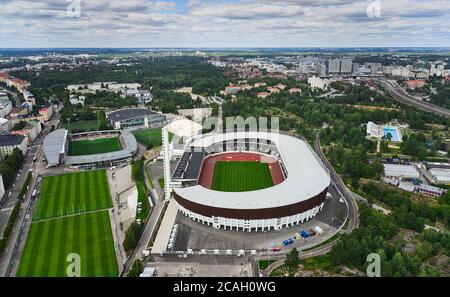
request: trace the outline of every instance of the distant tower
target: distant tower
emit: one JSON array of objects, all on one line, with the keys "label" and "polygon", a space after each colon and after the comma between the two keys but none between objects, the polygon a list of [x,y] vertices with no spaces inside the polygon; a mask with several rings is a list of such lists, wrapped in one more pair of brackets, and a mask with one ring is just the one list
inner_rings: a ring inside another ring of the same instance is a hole
[{"label": "distant tower", "polygon": [[171,190],[170,186],[171,180],[170,163],[171,155],[170,157],[169,137],[169,133],[167,127],[163,127],[162,130],[163,153],[164,159],[163,163],[164,167],[164,186],[165,200],[169,200],[171,195]]}]

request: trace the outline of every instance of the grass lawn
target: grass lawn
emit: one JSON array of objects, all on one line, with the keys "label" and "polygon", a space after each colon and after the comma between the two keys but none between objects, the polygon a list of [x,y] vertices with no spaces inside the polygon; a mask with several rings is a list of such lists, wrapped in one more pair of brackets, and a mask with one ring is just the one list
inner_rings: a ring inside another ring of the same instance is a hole
[{"label": "grass lawn", "polygon": [[[145,129],[132,132],[138,142],[143,145],[148,149],[155,147],[161,146],[162,144],[162,133],[161,128],[155,128],[151,129]],[[174,134],[170,133],[169,134],[169,139],[171,140]]]},{"label": "grass lawn", "polygon": [[83,131],[87,132],[90,131],[94,131],[98,130],[98,128],[99,124],[97,120],[89,120],[85,121],[79,121],[68,123],[66,123],[62,124],[62,127],[68,129],[71,133],[75,131],[76,132]]},{"label": "grass lawn", "polygon": [[102,170],[94,171],[74,173],[55,176],[45,177],[41,188],[37,207],[34,214],[33,221],[56,217],[96,210],[108,208],[112,207],[107,178],[106,171]]},{"label": "grass lawn", "polygon": [[220,161],[215,163],[215,165],[211,189],[216,191],[235,192],[240,192],[256,190],[266,188],[273,186],[273,182],[268,164],[264,163],[250,162],[234,162]]},{"label": "grass lawn", "polygon": [[159,178],[158,181],[158,183],[161,189],[164,189],[165,184],[164,179],[165,178]]},{"label": "grass lawn", "polygon": [[69,142],[69,151],[68,155],[71,156],[88,155],[105,153],[123,150],[118,137],[113,138],[102,138],[91,140],[77,140]]},{"label": "grass lawn", "polygon": [[81,276],[109,276],[114,277],[118,275],[118,270],[109,216],[108,211],[104,210],[87,214],[77,215],[37,222],[32,223],[27,239],[17,275],[21,277],[67,276],[66,272],[68,265],[73,262],[67,262],[67,256],[72,253],[76,253],[80,255],[80,264]]}]

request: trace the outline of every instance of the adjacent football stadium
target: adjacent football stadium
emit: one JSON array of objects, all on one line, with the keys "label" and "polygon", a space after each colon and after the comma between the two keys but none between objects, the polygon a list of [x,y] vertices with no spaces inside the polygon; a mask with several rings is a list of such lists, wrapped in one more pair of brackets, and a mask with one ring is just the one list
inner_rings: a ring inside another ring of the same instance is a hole
[{"label": "adjacent football stadium", "polygon": [[295,137],[277,133],[261,132],[229,132],[227,133],[211,133],[193,137],[186,142],[183,153],[171,178],[170,186],[180,211],[189,218],[212,227],[243,231],[261,231],[278,230],[303,223],[316,216],[323,207],[330,182],[330,176],[328,170],[306,141]]},{"label": "adjacent football stadium", "polygon": [[67,276],[68,259],[70,255],[80,256],[80,276],[118,276],[118,269],[108,208],[112,207],[105,170],[95,171],[67,174],[46,177],[43,179],[40,193],[19,266],[17,276]]},{"label": "adjacent football stadium", "polygon": [[100,131],[71,134],[65,129],[58,129],[47,135],[43,143],[43,150],[48,167],[52,167],[64,164],[81,167],[104,167],[109,166],[123,162],[130,161],[137,152],[137,142],[135,137],[130,131]]}]

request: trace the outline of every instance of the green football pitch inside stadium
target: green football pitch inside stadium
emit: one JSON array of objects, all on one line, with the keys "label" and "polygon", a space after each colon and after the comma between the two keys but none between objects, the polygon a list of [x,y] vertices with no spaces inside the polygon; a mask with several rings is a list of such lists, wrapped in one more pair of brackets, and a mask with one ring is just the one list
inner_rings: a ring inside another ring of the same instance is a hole
[{"label": "green football pitch inside stadium", "polygon": [[250,191],[267,188],[273,186],[272,178],[268,164],[255,162],[234,162],[220,161],[215,163],[214,171],[211,189],[216,191],[235,192],[241,192]]},{"label": "green football pitch inside stadium", "polygon": [[112,138],[102,138],[91,140],[74,140],[69,143],[69,150],[68,155],[71,156],[89,155],[113,152],[123,150],[118,137],[114,137]]},{"label": "green football pitch inside stadium", "polygon": [[34,213],[33,219],[34,221],[80,213],[113,207],[112,206],[106,172],[105,170],[100,170],[96,171],[83,172],[45,177],[42,182],[37,207]]},{"label": "green football pitch inside stadium", "polygon": [[63,218],[51,219],[32,223],[28,235],[18,271],[16,275],[21,277],[60,276],[68,276],[67,272],[74,264],[74,260],[68,255],[73,254],[79,254],[79,269],[81,276],[104,276],[116,277],[118,274],[118,270],[108,210],[104,210],[85,214],[68,216]]}]

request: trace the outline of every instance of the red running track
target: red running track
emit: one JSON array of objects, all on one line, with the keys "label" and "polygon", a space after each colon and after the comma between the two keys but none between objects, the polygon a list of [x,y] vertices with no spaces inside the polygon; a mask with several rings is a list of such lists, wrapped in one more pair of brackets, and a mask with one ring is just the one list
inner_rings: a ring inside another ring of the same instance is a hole
[{"label": "red running track", "polygon": [[277,159],[274,157],[256,153],[251,153],[232,152],[226,153],[217,154],[209,156],[203,160],[202,167],[200,172],[198,184],[202,186],[210,189],[212,184],[215,163],[219,161],[232,161],[253,162],[268,163],[274,185],[279,184],[285,180],[281,167]]}]

